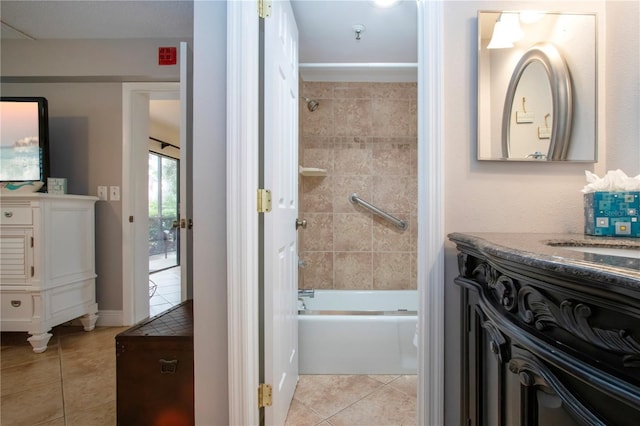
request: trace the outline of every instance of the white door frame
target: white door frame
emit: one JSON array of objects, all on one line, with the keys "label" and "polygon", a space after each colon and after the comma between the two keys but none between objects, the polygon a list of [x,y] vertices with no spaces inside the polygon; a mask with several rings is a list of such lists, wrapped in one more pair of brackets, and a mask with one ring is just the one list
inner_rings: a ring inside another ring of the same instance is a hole
[{"label": "white door frame", "polygon": [[[141,159],[137,157],[143,152],[148,153],[148,145],[144,149],[136,150],[136,146],[133,141],[142,137],[148,143],[148,100],[167,99],[179,99],[180,82],[166,82],[164,83],[123,83],[122,95],[123,105],[123,138],[122,189],[121,193],[123,226],[123,258],[122,262],[123,272],[122,325],[132,325],[149,316],[148,263],[148,255],[143,259],[136,259],[141,256],[141,250],[136,250],[136,241],[143,239],[147,245],[148,235],[148,226],[142,226],[148,223],[148,203],[141,203],[135,191],[139,176],[135,174],[136,164],[142,164]],[[134,216],[134,223],[129,222],[129,216]],[[144,165],[148,164],[148,160],[144,160]],[[143,172],[148,173],[148,167]]]},{"label": "white door frame", "polygon": [[257,196],[259,167],[259,135],[258,131],[259,111],[259,21],[254,2],[234,1],[227,3],[227,225],[227,276],[229,419],[229,425],[260,425],[257,392],[259,381],[259,363],[258,240]]},{"label": "white door frame", "polygon": [[[229,2],[227,20],[227,222],[227,263],[229,391],[229,424],[259,425],[257,397],[259,362],[258,327],[258,290],[257,286],[258,246],[256,195],[258,184],[258,97],[259,45],[258,20],[254,2]],[[418,221],[418,259],[419,323],[420,337],[418,347],[418,424],[442,425],[444,421],[444,185],[443,175],[444,155],[442,48],[443,2],[420,0],[418,6]]]}]

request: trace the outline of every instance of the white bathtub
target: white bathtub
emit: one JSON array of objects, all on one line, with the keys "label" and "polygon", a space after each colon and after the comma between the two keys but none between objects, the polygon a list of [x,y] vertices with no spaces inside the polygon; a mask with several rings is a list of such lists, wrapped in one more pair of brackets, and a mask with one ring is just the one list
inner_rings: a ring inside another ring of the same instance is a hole
[{"label": "white bathtub", "polygon": [[313,298],[303,297],[305,309],[299,309],[299,374],[416,374],[417,366],[417,349],[413,343],[417,321],[418,298],[416,290],[388,290],[366,291],[338,290],[316,290]]}]

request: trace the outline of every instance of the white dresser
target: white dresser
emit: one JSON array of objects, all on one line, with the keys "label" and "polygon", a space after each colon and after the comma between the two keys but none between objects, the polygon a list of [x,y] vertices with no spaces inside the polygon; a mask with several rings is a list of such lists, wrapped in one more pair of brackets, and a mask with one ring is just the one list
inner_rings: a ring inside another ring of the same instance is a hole
[{"label": "white dresser", "polygon": [[86,331],[92,331],[98,318],[95,297],[95,219],[94,208],[97,198],[89,196],[44,194],[0,194],[0,331],[16,331],[27,332],[31,335],[28,339],[36,353],[44,352],[51,336],[49,332],[52,327],[79,317]]}]

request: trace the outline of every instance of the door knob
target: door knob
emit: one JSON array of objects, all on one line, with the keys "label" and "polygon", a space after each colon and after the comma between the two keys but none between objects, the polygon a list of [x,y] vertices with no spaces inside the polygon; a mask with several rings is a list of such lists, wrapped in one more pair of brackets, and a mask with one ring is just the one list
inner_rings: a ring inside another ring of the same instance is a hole
[{"label": "door knob", "polygon": [[296,220],[296,230],[298,230],[301,226],[301,228],[306,229],[307,225],[307,223],[306,219],[301,219],[303,220],[297,219]]}]

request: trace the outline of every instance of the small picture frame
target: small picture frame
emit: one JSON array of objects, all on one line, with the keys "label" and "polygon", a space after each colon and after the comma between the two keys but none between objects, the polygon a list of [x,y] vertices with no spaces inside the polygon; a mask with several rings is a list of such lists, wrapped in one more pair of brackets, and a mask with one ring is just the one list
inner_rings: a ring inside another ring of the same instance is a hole
[{"label": "small picture frame", "polygon": [[47,178],[47,192],[51,194],[67,194],[67,178]]}]

